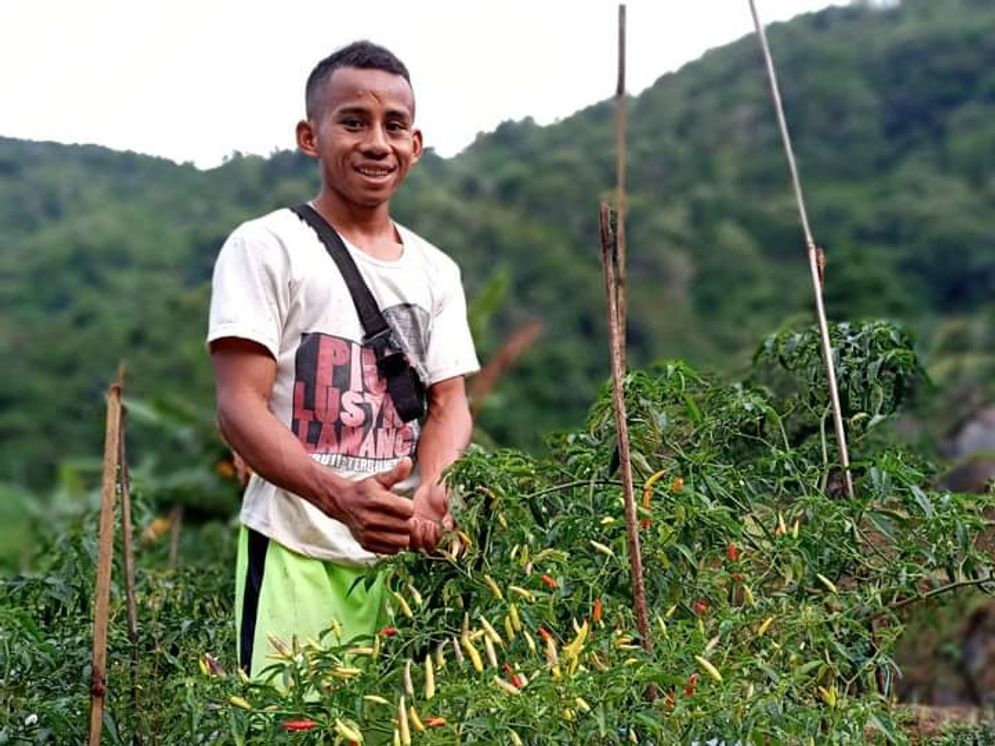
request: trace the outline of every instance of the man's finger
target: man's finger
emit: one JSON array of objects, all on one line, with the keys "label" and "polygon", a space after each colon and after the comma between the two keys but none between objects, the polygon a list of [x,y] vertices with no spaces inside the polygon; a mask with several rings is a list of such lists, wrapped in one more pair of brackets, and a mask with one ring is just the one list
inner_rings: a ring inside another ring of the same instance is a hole
[{"label": "man's finger", "polygon": [[401,534],[393,533],[372,532],[366,535],[361,543],[363,547],[369,551],[381,554],[393,555],[407,548],[410,540],[408,533]]},{"label": "man's finger", "polygon": [[412,470],[413,466],[412,461],[409,457],[405,457],[391,470],[374,475],[374,479],[384,487],[389,489],[398,483],[408,478]]}]

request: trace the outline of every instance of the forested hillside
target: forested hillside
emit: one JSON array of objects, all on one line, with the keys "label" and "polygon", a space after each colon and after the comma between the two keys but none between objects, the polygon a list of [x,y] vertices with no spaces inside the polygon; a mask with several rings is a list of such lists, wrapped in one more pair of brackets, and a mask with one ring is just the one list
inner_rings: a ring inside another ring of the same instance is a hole
[{"label": "forested hillside", "polygon": [[[224,236],[239,220],[310,197],[317,183],[312,163],[292,153],[234,158],[214,171],[106,149],[0,139],[0,231],[4,258],[0,275],[0,475],[35,487],[49,484],[60,461],[100,453],[104,389],[121,357],[128,360],[131,395],[183,403],[209,413],[214,398],[203,340],[211,266]],[[816,235],[828,250],[828,310],[835,319],[881,316],[904,320],[935,350],[961,355],[971,371],[991,370],[995,307],[995,6],[988,0],[906,0],[898,8],[836,7],[774,26],[770,32]],[[757,338],[792,317],[810,313],[811,295],[797,220],[755,38],[745,38],[663,77],[630,103],[630,341],[635,362],[682,356],[697,364],[733,367],[747,359]],[[397,203],[397,217],[449,251],[462,265],[471,301],[502,271],[510,279],[500,308],[479,344],[485,358],[508,332],[527,319],[541,319],[546,334],[502,383],[496,405],[485,410],[481,426],[499,442],[534,444],[550,429],[577,423],[608,371],[596,229],[598,201],[612,194],[614,175],[614,104],[606,100],[547,128],[528,121],[503,124],[455,158],[424,157]],[[155,452],[151,434],[138,434],[139,459]]]}]

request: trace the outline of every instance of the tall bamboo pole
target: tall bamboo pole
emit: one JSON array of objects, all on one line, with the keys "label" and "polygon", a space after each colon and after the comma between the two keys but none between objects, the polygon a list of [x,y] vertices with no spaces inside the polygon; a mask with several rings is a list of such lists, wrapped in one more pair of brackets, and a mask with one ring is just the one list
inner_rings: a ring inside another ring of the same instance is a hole
[{"label": "tall bamboo pole", "polygon": [[607,314],[613,384],[613,397],[623,488],[628,549],[632,576],[633,598],[637,624],[643,648],[648,652],[652,649],[649,628],[641,553],[639,538],[626,410],[624,398],[625,352],[621,344],[620,329],[625,320],[619,315],[617,278],[616,274],[618,257],[616,244],[611,225],[611,211],[607,203],[602,201],[600,211],[600,232],[601,254],[608,305]]},{"label": "tall bamboo pole", "polygon": [[785,115],[774,64],[764,27],[757,12],[755,0],[749,0],[750,9],[765,61],[770,88],[781,134],[807,250],[811,278],[813,286],[823,356],[826,369],[835,430],[847,495],[854,498],[854,492],[846,437],[836,377],[833,355],[823,297],[823,270],[824,254],[814,241],[808,218],[800,179]]},{"label": "tall bamboo pole", "polygon": [[94,602],[94,622],[92,668],[90,687],[91,696],[89,746],[98,746],[100,742],[104,705],[106,697],[106,663],[111,574],[114,541],[115,504],[120,452],[121,401],[124,376],[124,365],[120,364],[115,382],[108,388],[99,529],[99,547]]},{"label": "tall bamboo pole", "polygon": [[127,409],[122,406],[120,420],[119,451],[120,466],[119,470],[122,508],[122,546],[126,596],[128,637],[132,648],[131,680],[134,722],[133,744],[140,745],[142,741],[139,724],[140,705],[138,620],[135,590],[135,579],[133,535],[131,508],[130,475],[127,456],[126,437]]},{"label": "tall bamboo pole", "polygon": [[627,211],[626,188],[626,169],[627,155],[626,148],[627,116],[625,92],[626,86],[626,4],[620,4],[618,8],[618,50],[616,100],[616,221],[615,239],[617,244],[618,265],[617,270],[620,346],[623,350],[627,350],[627,250],[625,228],[625,220]]}]

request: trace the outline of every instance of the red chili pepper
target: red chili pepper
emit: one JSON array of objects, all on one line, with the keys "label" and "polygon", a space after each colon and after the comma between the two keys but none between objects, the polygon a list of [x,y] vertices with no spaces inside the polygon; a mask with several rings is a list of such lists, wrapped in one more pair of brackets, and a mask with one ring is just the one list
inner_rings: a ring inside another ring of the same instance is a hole
[{"label": "red chili pepper", "polygon": [[446,725],[446,718],[437,716],[429,718],[423,721],[423,724],[427,727],[440,727]]},{"label": "red chili pepper", "polygon": [[304,731],[313,729],[316,725],[316,721],[306,720],[291,720],[283,723],[282,726],[286,731]]},{"label": "red chili pepper", "polygon": [[730,543],[727,548],[727,556],[731,562],[735,562],[739,559],[740,551],[734,543]]},{"label": "red chili pepper", "polygon": [[709,607],[708,602],[704,599],[700,599],[692,605],[692,609],[696,615],[700,616],[706,613]]},{"label": "red chili pepper", "polygon": [[592,617],[594,622],[600,622],[602,618],[602,601],[600,597],[595,599],[593,606]]},{"label": "red chili pepper", "polygon": [[649,528],[651,524],[651,519],[647,518],[642,518],[640,522],[641,528],[645,530]]},{"label": "red chili pepper", "polygon": [[540,637],[544,642],[548,642],[552,637],[550,633],[541,626],[537,628],[537,632]]},{"label": "red chili pepper", "polygon": [[557,581],[548,575],[541,575],[540,578],[544,584],[546,584],[551,590],[555,590],[557,587]]},{"label": "red chili pepper", "polygon": [[385,626],[380,630],[380,634],[385,637],[391,637],[396,635],[397,631],[395,627],[389,626]]},{"label": "red chili pepper", "polygon": [[699,674],[696,672],[692,673],[684,690],[687,696],[694,696],[696,689],[699,679]]}]

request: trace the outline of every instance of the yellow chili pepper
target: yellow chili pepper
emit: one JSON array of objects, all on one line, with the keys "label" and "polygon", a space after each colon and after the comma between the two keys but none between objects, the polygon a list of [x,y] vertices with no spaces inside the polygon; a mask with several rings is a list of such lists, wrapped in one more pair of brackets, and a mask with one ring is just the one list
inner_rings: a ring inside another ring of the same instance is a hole
[{"label": "yellow chili pepper", "polygon": [[743,587],[744,600],[748,606],[755,606],[755,599],[754,595],[750,586],[744,584]]},{"label": "yellow chili pepper", "polygon": [[763,621],[760,625],[757,630],[757,638],[762,637],[767,631],[773,622],[774,620],[774,616],[770,616]]},{"label": "yellow chili pepper", "polygon": [[695,655],[695,659],[708,674],[712,678],[721,684],[723,680],[721,675],[717,668],[709,661],[705,658],[701,656]]},{"label": "yellow chili pepper", "polygon": [[615,557],[614,551],[609,547],[599,542],[592,540],[588,541],[592,547],[599,552],[611,558]]},{"label": "yellow chili pepper", "polygon": [[487,619],[482,616],[481,615],[480,620],[486,636],[492,643],[503,646],[503,640]]},{"label": "yellow chili pepper", "polygon": [[509,642],[513,641],[516,635],[509,615],[505,615],[503,618],[503,624],[505,632]]},{"label": "yellow chili pepper", "polygon": [[520,632],[522,629],[522,624],[516,604],[512,603],[509,606],[509,614],[513,628],[516,632]]},{"label": "yellow chili pepper", "polygon": [[461,642],[463,648],[470,660],[474,668],[478,673],[482,673],[484,669],[481,657],[479,653],[470,640],[469,637],[462,637]]},{"label": "yellow chili pepper", "polygon": [[508,589],[512,592],[528,601],[530,603],[534,602],[535,598],[532,592],[519,586],[509,584]]},{"label": "yellow chili pepper", "polygon": [[403,684],[405,692],[408,696],[414,697],[414,691],[411,673],[412,661],[411,659],[407,659],[404,666],[403,677]]},{"label": "yellow chili pepper", "polygon": [[431,656],[426,656],[425,661],[425,700],[427,701],[432,699],[435,694],[435,680],[434,669]]},{"label": "yellow chili pepper", "polygon": [[528,631],[523,629],[522,633],[525,639],[531,653],[536,655],[537,649],[536,644],[534,639]]},{"label": "yellow chili pepper", "polygon": [[391,592],[397,602],[399,607],[404,615],[409,619],[413,618],[413,613],[410,606],[401,594],[395,591]]},{"label": "yellow chili pepper", "polygon": [[423,598],[420,593],[413,584],[409,583],[406,586],[406,587],[416,605],[420,607],[423,606]]},{"label": "yellow chili pepper", "polygon": [[486,636],[484,638],[485,653],[488,661],[493,668],[498,668],[498,663],[495,650],[494,645],[490,637]]},{"label": "yellow chili pepper", "polygon": [[822,574],[816,573],[816,578],[829,590],[834,594],[838,594],[838,590],[834,583]]},{"label": "yellow chili pepper", "polygon": [[503,601],[504,597],[502,591],[494,580],[489,574],[484,574],[484,581],[495,598]]},{"label": "yellow chili pepper", "polygon": [[405,707],[405,699],[402,695],[399,700],[397,712],[398,729],[402,746],[411,746],[411,738],[407,711]]},{"label": "yellow chili pepper", "polygon": [[506,681],[496,674],[493,679],[493,680],[496,685],[508,694],[518,695],[520,694],[520,690],[512,684]]},{"label": "yellow chili pepper", "polygon": [[349,726],[340,719],[336,718],[334,724],[334,728],[337,733],[348,741],[359,743],[362,743],[364,739],[361,732]]},{"label": "yellow chili pepper", "polygon": [[408,715],[411,724],[417,732],[424,732],[426,728],[413,705],[408,706]]},{"label": "yellow chili pepper", "polygon": [[229,702],[233,705],[242,709],[247,710],[252,710],[251,704],[243,698],[238,696],[229,696]]}]

